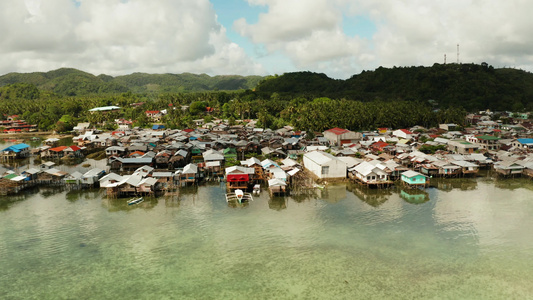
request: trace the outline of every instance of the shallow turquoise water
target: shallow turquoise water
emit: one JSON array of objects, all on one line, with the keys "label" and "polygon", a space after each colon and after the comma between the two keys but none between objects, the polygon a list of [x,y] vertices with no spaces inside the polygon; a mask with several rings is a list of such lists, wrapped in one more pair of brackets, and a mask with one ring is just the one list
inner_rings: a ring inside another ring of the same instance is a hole
[{"label": "shallow turquoise water", "polygon": [[396,192],[361,191],[352,185],[330,186],[314,196],[270,199],[266,192],[245,207],[229,207],[224,200],[224,188],[217,185],[182,191],[180,196],[154,199],[133,207],[125,205],[125,199],[107,200],[99,190],[80,193],[43,190],[14,198],[0,198],[0,299],[338,299],[533,299],[533,234],[533,188],[526,180],[496,181],[480,179],[448,181],[438,188],[426,189],[429,201],[418,204],[409,203]]}]

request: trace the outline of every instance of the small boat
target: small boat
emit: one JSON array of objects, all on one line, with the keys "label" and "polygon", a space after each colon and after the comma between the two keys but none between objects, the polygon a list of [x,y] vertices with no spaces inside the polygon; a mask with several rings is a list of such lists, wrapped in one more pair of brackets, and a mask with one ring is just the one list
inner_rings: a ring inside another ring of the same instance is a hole
[{"label": "small boat", "polygon": [[144,201],[144,198],[142,197],[138,197],[140,198],[133,198],[129,200],[128,200],[127,204],[130,205],[132,205],[140,203]]},{"label": "small boat", "polygon": [[239,189],[238,189],[233,192],[235,193],[230,193],[226,194],[226,201],[228,202],[232,201],[236,201],[239,203],[241,203],[247,201],[253,201],[253,198],[251,194],[250,193],[246,193]]}]

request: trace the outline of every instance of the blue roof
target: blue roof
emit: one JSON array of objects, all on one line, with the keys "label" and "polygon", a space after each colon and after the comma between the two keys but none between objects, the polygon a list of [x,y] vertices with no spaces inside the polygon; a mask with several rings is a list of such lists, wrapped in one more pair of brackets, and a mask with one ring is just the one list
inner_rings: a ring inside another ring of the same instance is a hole
[{"label": "blue roof", "polygon": [[163,125],[153,125],[152,129],[154,130],[159,129],[163,129],[166,127]]},{"label": "blue roof", "polygon": [[516,140],[522,144],[533,144],[533,138],[520,138],[522,139],[518,139]]},{"label": "blue roof", "polygon": [[26,144],[22,143],[15,145],[13,145],[2,150],[3,151],[12,151],[17,153],[22,151],[23,150],[27,148],[30,148],[30,146]]}]

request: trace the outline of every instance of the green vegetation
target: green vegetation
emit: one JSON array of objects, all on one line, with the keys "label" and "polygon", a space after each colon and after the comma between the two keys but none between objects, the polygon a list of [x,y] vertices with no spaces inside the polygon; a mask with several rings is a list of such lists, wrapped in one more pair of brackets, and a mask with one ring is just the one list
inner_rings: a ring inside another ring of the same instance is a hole
[{"label": "green vegetation", "polygon": [[[44,73],[40,72],[27,74],[11,73],[0,77],[0,115],[20,114],[29,124],[38,124],[40,130],[68,131],[79,122],[89,122],[105,129],[116,129],[115,119],[123,118],[134,120],[134,126],[150,127],[153,121],[144,114],[148,110],[167,110],[161,121],[167,128],[188,128],[195,126],[193,120],[202,119],[208,122],[215,118],[227,119],[233,125],[244,119],[257,119],[261,128],[279,128],[290,123],[298,130],[321,131],[335,126],[352,130],[367,130],[379,127],[402,128],[418,125],[428,127],[443,123],[455,123],[464,126],[464,118],[467,112],[481,109],[523,111],[533,109],[533,74],[513,69],[495,69],[485,64],[454,64],[444,65],[436,64],[432,67],[380,68],[374,71],[365,71],[347,80],[334,80],[321,73],[301,72],[266,77],[216,76],[185,74],[148,74],[138,73],[115,77],[104,75],[95,76],[75,69],[61,69]],[[88,113],[89,108],[117,105],[122,110],[109,113]],[[214,109],[208,112],[207,107]]]},{"label": "green vegetation", "polygon": [[433,154],[437,151],[442,150],[446,150],[446,146],[444,145],[423,145],[419,148],[419,152],[420,151],[427,154]]},{"label": "green vegetation", "polygon": [[521,111],[525,109],[529,111],[533,111],[533,73],[508,68],[496,69],[483,62],[482,64],[436,64],[431,67],[409,67],[379,68],[374,71],[365,71],[346,80],[336,80],[329,78],[325,75],[306,72],[292,73],[277,77],[265,79],[255,90],[266,97],[275,93],[287,97],[304,96],[312,98],[323,97],[359,100],[364,102],[377,100],[390,101],[403,100],[407,101],[426,102],[430,101],[431,106],[437,104],[441,107],[462,107],[469,111],[485,109]]},{"label": "green vegetation", "polygon": [[262,78],[261,76],[241,76],[235,75],[221,76],[197,75],[188,73],[178,74],[154,74],[136,73],[129,75],[113,77],[105,74],[97,76],[75,69],[63,68],[54,71],[29,73],[10,73],[0,77],[0,87],[13,84],[24,83],[31,85],[41,90],[48,91],[63,96],[74,96],[121,93],[130,91],[134,93],[176,93],[221,90],[232,90],[249,89],[255,87]]}]

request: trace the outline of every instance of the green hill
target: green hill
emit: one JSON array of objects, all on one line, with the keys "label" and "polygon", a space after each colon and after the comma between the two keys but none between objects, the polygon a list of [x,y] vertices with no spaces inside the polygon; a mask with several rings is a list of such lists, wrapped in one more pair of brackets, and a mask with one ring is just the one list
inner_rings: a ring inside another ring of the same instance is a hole
[{"label": "green hill", "polygon": [[521,70],[505,68],[496,69],[484,63],[480,65],[474,64],[436,64],[431,67],[421,67],[379,68],[374,71],[365,71],[346,80],[334,80],[325,75],[308,72],[287,73],[281,76],[265,78],[255,90],[264,97],[276,93],[287,98],[298,96],[305,96],[309,98],[324,97],[364,101],[382,100],[386,101],[405,100],[426,102],[428,100],[435,100],[442,107],[463,107],[468,110],[483,109],[489,108],[495,110],[513,110],[518,111],[524,109],[533,110],[533,74]]},{"label": "green hill", "polygon": [[156,74],[134,73],[129,75],[117,76],[113,81],[117,83],[126,86],[134,92],[187,92],[191,92],[217,90],[231,90],[250,89],[255,87],[262,78],[261,76],[247,76],[247,77],[235,75],[227,76],[211,76],[204,74],[193,74],[189,73],[175,74]]},{"label": "green hill", "polygon": [[263,77],[259,76],[240,76],[236,75],[226,76],[211,76],[204,74],[199,75],[187,73],[179,74],[156,74],[136,73],[128,75],[114,77],[103,74],[97,76],[73,68],[61,68],[61,69],[45,72],[23,73],[10,73],[0,77],[0,87],[12,84],[23,83],[31,84],[42,90],[50,91],[61,95],[70,96],[109,93],[121,93],[130,91],[136,93],[168,93],[205,91],[218,90],[230,90],[253,89]]},{"label": "green hill", "polygon": [[44,91],[67,96],[108,94],[129,92],[136,93],[170,93],[216,91],[254,90],[247,93],[247,97],[263,99],[271,99],[274,92],[278,98],[288,100],[299,97],[310,99],[324,97],[368,102],[377,100],[386,101],[409,101],[438,103],[438,108],[462,107],[469,111],[483,109],[520,111],[526,109],[533,112],[533,74],[525,71],[507,68],[496,69],[485,63],[479,64],[436,64],[430,67],[409,67],[379,68],[373,71],[364,71],[346,80],[338,80],[330,78],[324,74],[309,72],[297,72],[268,77],[231,75],[225,76],[211,76],[204,74],[156,74],[136,73],[115,77],[103,74],[97,76],[76,69],[64,68],[47,72],[21,73],[10,73],[0,77],[0,88],[4,87],[2,94],[4,99],[20,96],[28,99],[36,97]]}]

